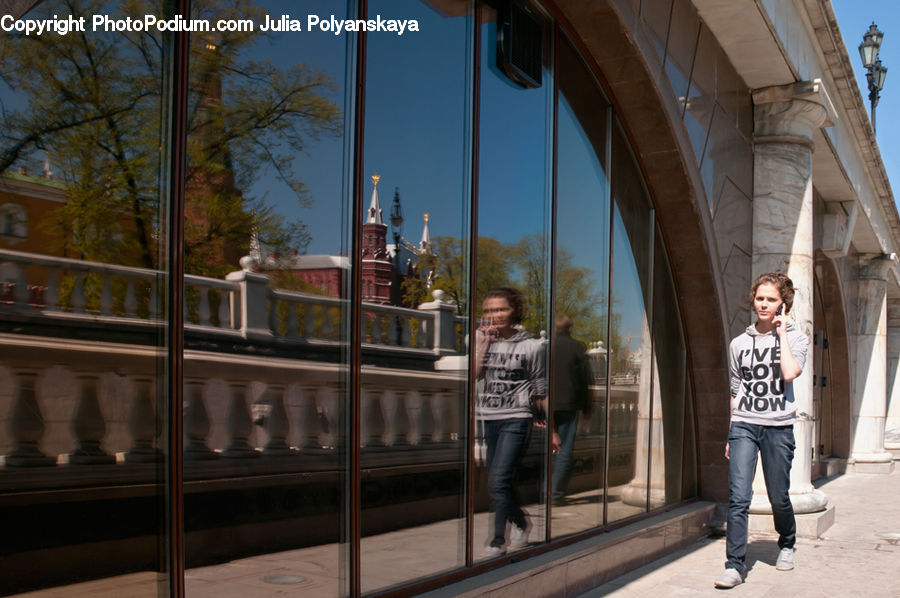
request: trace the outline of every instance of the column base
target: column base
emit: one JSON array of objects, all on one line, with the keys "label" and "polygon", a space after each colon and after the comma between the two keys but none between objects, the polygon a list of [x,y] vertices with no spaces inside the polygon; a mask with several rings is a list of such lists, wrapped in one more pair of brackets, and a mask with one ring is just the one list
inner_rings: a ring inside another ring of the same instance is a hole
[{"label": "column base", "polygon": [[862,453],[860,454],[854,453],[851,458],[851,470],[857,473],[866,473],[889,474],[893,471],[894,464],[893,462],[894,456],[889,452],[886,451],[878,453]]},{"label": "column base", "polygon": [[[820,512],[824,510],[828,504],[828,499],[824,492],[816,490],[799,493],[790,492],[790,498],[795,514],[803,514]],[[749,510],[751,514],[769,515],[771,519],[772,508],[765,493],[754,493]]]},{"label": "column base", "polygon": [[[646,507],[647,503],[647,489],[645,484],[641,483],[630,483],[623,488],[621,498],[624,503],[633,506]],[[653,488],[650,493],[650,510],[665,505],[665,492],[663,489]]]},{"label": "column base", "polygon": [[[835,506],[830,504],[823,512],[795,514],[797,536],[807,538],[819,538],[834,524],[836,511]],[[748,524],[748,532],[753,533],[776,533],[771,514],[750,514]]]},{"label": "column base", "polygon": [[895,443],[893,442],[885,442],[885,448],[886,452],[890,453],[895,461],[900,460],[900,442]]}]

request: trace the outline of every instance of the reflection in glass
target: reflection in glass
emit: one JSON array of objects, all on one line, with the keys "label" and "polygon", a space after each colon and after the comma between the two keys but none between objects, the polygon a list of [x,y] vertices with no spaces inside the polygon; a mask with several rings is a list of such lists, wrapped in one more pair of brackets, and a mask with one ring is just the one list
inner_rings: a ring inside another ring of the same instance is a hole
[{"label": "reflection in glass", "polygon": [[[191,35],[189,85],[184,259],[185,275],[184,448],[186,595],[206,595],[240,583],[265,589],[278,576],[306,596],[334,596],[347,593],[341,543],[346,504],[345,406],[349,404],[345,345],[349,268],[344,179],[348,38],[287,33],[215,33]],[[293,12],[294,3],[269,1],[252,6],[241,3],[194,3],[192,16],[212,20],[240,18],[259,22]],[[303,3],[309,13],[347,15],[347,7],[323,0]]]},{"label": "reflection in glass", "polygon": [[554,507],[552,533],[556,537],[603,525],[603,504],[606,422],[606,363],[608,335],[609,241],[609,195],[606,171],[608,122],[607,102],[573,47],[563,39],[557,59],[560,96],[558,106],[556,251],[554,285],[556,311],[552,344],[553,383],[551,397],[555,429],[560,437],[560,450],[553,458],[551,493]]},{"label": "reflection in glass", "polygon": [[[167,41],[160,33],[99,32],[33,35],[8,32],[0,36],[0,119],[3,133],[0,144],[0,320],[6,333],[0,341],[0,494],[2,513],[0,595],[83,582],[104,586],[103,578],[118,576],[134,595],[155,596],[165,577],[164,487],[165,339],[164,307],[167,233],[162,224],[166,205],[161,197],[161,156],[168,155],[161,118],[163,100],[170,92],[163,84]],[[116,3],[45,1],[23,16],[29,20],[89,16],[94,12],[117,12]],[[146,13],[161,14],[158,3],[146,2]]]},{"label": "reflection in glass", "polygon": [[681,327],[681,319],[673,280],[668,264],[661,235],[657,229],[654,248],[653,361],[653,393],[650,441],[650,507],[655,508],[663,505],[678,502],[682,499],[682,451],[684,434],[686,349]]},{"label": "reflection in glass", "polygon": [[612,522],[646,510],[651,404],[651,347],[650,318],[653,213],[638,169],[620,127],[613,130],[612,164],[614,212],[613,216],[612,287],[612,301],[610,331],[610,395],[609,414],[610,443],[608,521]]},{"label": "reflection in glass", "polygon": [[426,34],[367,36],[364,169],[367,185],[363,232],[362,281],[362,327],[364,342],[361,376],[361,495],[362,499],[360,561],[361,591],[371,592],[465,566],[465,453],[468,362],[463,337],[468,315],[468,246],[471,88],[470,49],[472,14],[471,1],[369,0],[368,14],[392,14],[415,20]]},{"label": "reflection in glass", "polygon": [[[544,68],[541,87],[527,89],[512,81],[497,65],[496,47],[497,17],[495,10],[485,5],[482,12],[481,48],[481,87],[478,200],[478,247],[476,281],[477,304],[483,309],[488,291],[501,287],[513,287],[524,296],[525,307],[518,332],[539,339],[549,331],[549,234],[549,174],[553,84],[549,66],[551,57],[550,28],[544,23],[542,37],[531,40],[534,52],[542,53]],[[476,448],[498,439],[528,436],[521,461],[504,470],[498,457],[490,468],[485,461],[476,470],[473,551],[477,558],[488,558],[544,540],[546,526],[543,488],[546,483],[547,443],[546,429],[528,425],[520,428],[496,430],[500,424],[490,423],[486,409],[479,415],[476,408]],[[502,523],[496,525],[491,511],[511,511],[514,522],[504,531]],[[523,529],[516,508],[508,509],[505,505],[513,494],[515,503],[522,506],[526,523]],[[486,385],[482,380],[475,398],[476,407],[483,399],[489,404]],[[535,383],[538,389],[547,387],[544,379]],[[507,422],[517,418],[505,416],[494,421]],[[507,455],[502,445],[496,451],[500,457]]]}]

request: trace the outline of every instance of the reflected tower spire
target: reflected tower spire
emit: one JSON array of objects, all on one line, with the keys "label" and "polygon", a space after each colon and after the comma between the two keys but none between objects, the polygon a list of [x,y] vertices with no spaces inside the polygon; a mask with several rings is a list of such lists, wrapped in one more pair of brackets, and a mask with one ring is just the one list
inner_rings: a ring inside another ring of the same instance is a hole
[{"label": "reflected tower spire", "polygon": [[381,211],[378,195],[377,186],[380,180],[380,175],[375,174],[371,177],[373,184],[373,189],[366,224],[376,224],[381,225],[383,224],[382,215],[382,209]]},{"label": "reflected tower spire", "polygon": [[428,250],[431,244],[430,238],[429,223],[429,213],[424,213],[424,224],[422,236],[420,243],[420,250],[424,251]]}]

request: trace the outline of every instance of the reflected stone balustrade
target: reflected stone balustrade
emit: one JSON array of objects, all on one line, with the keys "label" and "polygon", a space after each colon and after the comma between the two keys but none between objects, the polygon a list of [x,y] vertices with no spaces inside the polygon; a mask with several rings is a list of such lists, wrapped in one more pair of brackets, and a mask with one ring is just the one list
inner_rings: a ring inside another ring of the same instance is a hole
[{"label": "reflected stone balustrade", "polygon": [[[2,250],[0,263],[13,264],[12,300],[0,300],[0,431],[0,493],[66,488],[72,493],[118,484],[151,494],[164,456],[167,421],[173,418],[157,409],[168,404],[158,375],[167,352],[156,344],[164,322],[153,308],[164,288],[160,272]],[[183,427],[185,492],[203,492],[202,481],[215,479],[226,486],[245,483],[248,476],[304,473],[316,479],[338,479],[347,463],[341,461],[348,414],[347,365],[342,363],[341,331],[348,303],[340,299],[269,288],[269,277],[243,269],[224,280],[186,276]],[[360,443],[365,469],[386,474],[413,465],[426,469],[464,459],[466,374],[462,335],[467,323],[435,292],[435,300],[417,310],[362,304],[363,334],[360,405]],[[638,387],[631,380],[615,379],[612,386],[607,419],[605,379],[592,387],[594,412],[580,421],[573,488],[578,486],[579,471],[602,471],[604,438],[610,430],[610,484],[625,483],[634,476]],[[43,289],[43,303],[29,302],[28,287]],[[543,445],[533,441],[528,453],[540,460]]]}]

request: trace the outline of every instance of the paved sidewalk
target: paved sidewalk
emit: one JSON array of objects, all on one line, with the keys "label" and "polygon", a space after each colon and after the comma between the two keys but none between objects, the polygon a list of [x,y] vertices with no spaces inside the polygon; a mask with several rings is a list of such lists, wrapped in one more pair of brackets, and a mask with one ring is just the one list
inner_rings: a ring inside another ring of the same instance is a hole
[{"label": "paved sidewalk", "polygon": [[748,550],[748,572],[744,583],[730,590],[715,589],[713,581],[724,570],[725,552],[725,537],[704,539],[680,551],[602,585],[585,594],[581,598],[611,597],[615,598],[634,597],[714,596],[791,598],[840,597],[900,597],[900,463],[895,463],[894,473],[887,475],[847,473],[816,484],[836,507],[836,523],[819,539],[797,538],[795,570],[776,571],[777,535],[751,534]]}]

